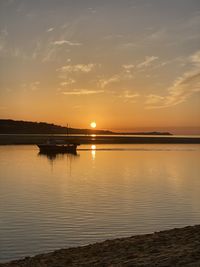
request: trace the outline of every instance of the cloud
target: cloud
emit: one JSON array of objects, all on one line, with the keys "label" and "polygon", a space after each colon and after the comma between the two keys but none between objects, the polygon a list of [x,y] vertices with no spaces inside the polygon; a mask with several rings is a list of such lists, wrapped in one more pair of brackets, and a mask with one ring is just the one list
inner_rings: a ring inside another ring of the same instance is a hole
[{"label": "cloud", "polygon": [[195,53],[190,57],[190,61],[195,65],[200,66],[200,50]]},{"label": "cloud", "polygon": [[141,95],[137,93],[133,93],[127,90],[127,92],[126,90],[123,96],[124,97],[130,99],[137,98]]},{"label": "cloud", "polygon": [[158,95],[152,94],[151,94],[147,96],[147,99],[145,103],[148,105],[152,105],[159,104],[163,99],[164,101],[164,97]]},{"label": "cloud", "polygon": [[126,70],[129,70],[135,68],[135,65],[131,64],[129,64],[121,66]]},{"label": "cloud", "polygon": [[39,89],[40,82],[39,81],[36,81],[32,82],[29,86],[30,90],[35,91]]},{"label": "cloud", "polygon": [[66,44],[66,45],[73,46],[81,46],[82,44],[77,42],[73,42],[66,40],[56,40],[58,41],[54,41],[53,44],[58,46]]},{"label": "cloud", "polygon": [[5,44],[4,39],[3,41],[0,37],[0,53],[3,53],[4,52]]},{"label": "cloud", "polygon": [[[63,55],[61,55],[59,50],[57,50],[57,47],[49,45],[48,45],[44,51],[43,55],[42,62],[57,61],[59,61],[57,60],[63,58]],[[71,50],[65,49],[65,53],[69,52]]]},{"label": "cloud", "polygon": [[134,70],[136,72],[144,69],[152,65],[153,62],[159,58],[156,56],[146,56],[144,61],[140,62],[142,63],[134,64],[126,64],[122,65],[122,67],[126,73],[131,74],[132,71]]},{"label": "cloud", "polygon": [[88,10],[90,13],[95,14],[97,12],[96,9],[95,9],[91,7],[89,7]]},{"label": "cloud", "polygon": [[137,68],[142,69],[140,68],[145,68],[151,65],[152,63],[153,62],[159,58],[156,56],[146,56],[144,61],[138,64],[137,67]]},{"label": "cloud", "polygon": [[135,65],[122,65],[123,70],[120,73],[112,75],[112,76],[108,78],[104,78],[99,80],[99,85],[101,88],[105,88],[107,86],[112,83],[116,83],[122,81],[130,80],[130,79],[134,78],[134,77],[130,70],[135,67],[133,66]]},{"label": "cloud", "polygon": [[121,98],[125,101],[123,102],[128,102],[135,103],[138,97],[140,97],[140,94],[136,92],[133,92],[129,90],[126,90],[121,94],[117,96]]},{"label": "cloud", "polygon": [[8,51],[7,44],[7,40],[8,32],[6,28],[2,29],[0,31],[0,54],[6,54]]},{"label": "cloud", "polygon": [[99,82],[101,88],[104,88],[111,83],[119,82],[121,80],[120,75],[116,74],[117,75],[114,75],[107,79],[101,79]]},{"label": "cloud", "polygon": [[[131,76],[132,75],[131,72],[135,69],[135,65],[133,64],[129,64],[125,65],[122,65],[122,67],[124,70],[126,74],[127,75]],[[131,78],[130,76],[129,78]]]},{"label": "cloud", "polygon": [[74,84],[76,81],[74,79],[70,78],[67,79],[59,84],[64,87],[65,87],[65,86]]},{"label": "cloud", "polygon": [[172,87],[168,89],[168,96],[152,95],[147,96],[146,104],[148,109],[165,108],[177,105],[184,102],[195,93],[200,92],[200,72],[198,71],[193,71],[185,73],[181,78],[180,76],[174,83]]},{"label": "cloud", "polygon": [[199,70],[200,64],[200,50],[198,50],[192,55],[185,59],[185,61],[190,63],[192,64],[192,68],[191,70],[186,72],[181,76],[176,79],[174,83],[167,91],[168,91],[168,95],[164,96],[156,95],[154,94],[148,95],[145,103],[147,107],[147,108],[152,109],[161,108],[165,108],[177,105],[184,102],[194,94],[200,92],[200,68]]},{"label": "cloud", "polygon": [[[120,101],[122,101],[126,103],[128,102],[131,103],[136,103],[137,100],[140,96],[140,94],[136,92],[130,91],[132,90],[121,90],[120,89],[120,93],[115,91],[111,92],[111,93],[115,95],[115,97],[116,97],[120,98]],[[122,91],[122,94],[121,92]]]},{"label": "cloud", "polygon": [[67,95],[73,95],[77,96],[84,95],[88,95],[99,94],[104,92],[104,90],[90,90],[82,89],[80,90],[76,89],[78,90],[68,91],[62,92],[62,94]]},{"label": "cloud", "polygon": [[55,29],[53,27],[48,29],[47,28],[47,32],[51,32]]},{"label": "cloud", "polygon": [[42,61],[43,62],[58,61],[62,61],[65,56],[68,57],[68,53],[70,52],[70,48],[69,46],[65,47],[60,46],[52,45],[52,42],[48,42],[46,43],[41,40],[38,39],[35,43],[35,46],[32,52],[32,59],[37,59]]},{"label": "cloud", "polygon": [[84,64],[68,65],[63,66],[60,68],[56,70],[59,71],[62,73],[67,73],[65,72],[69,73],[78,72],[88,73],[90,72],[95,68],[96,64],[91,63],[89,64]]},{"label": "cloud", "polygon": [[165,28],[161,28],[163,29],[160,29],[152,33],[146,37],[146,39],[152,41],[157,41],[155,42],[166,40],[166,39],[168,36],[167,32]]},{"label": "cloud", "polygon": [[36,81],[28,83],[23,83],[21,84],[21,88],[25,91],[29,90],[34,91],[38,90],[39,88],[40,82],[39,81]]}]

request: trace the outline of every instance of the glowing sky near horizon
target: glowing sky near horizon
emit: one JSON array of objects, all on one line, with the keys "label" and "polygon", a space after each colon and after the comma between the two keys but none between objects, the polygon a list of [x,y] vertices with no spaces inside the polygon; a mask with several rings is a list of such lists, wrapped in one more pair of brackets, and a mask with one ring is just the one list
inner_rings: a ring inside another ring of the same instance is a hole
[{"label": "glowing sky near horizon", "polygon": [[109,0],[105,1],[89,0],[0,0],[0,118],[7,118],[19,120],[42,121],[65,125],[69,123],[71,127],[87,128],[91,121],[96,120],[99,129],[130,131],[134,130],[166,130],[177,133],[200,133],[200,20],[200,0]]}]

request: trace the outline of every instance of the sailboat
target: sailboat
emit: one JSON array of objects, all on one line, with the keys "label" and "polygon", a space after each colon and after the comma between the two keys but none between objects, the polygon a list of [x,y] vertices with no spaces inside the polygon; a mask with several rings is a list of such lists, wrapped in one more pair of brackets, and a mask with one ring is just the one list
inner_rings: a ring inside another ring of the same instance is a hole
[{"label": "sailboat", "polygon": [[[73,142],[74,143],[60,144],[56,143],[56,140],[54,139],[49,139],[45,142],[47,143],[39,144],[37,144],[38,148],[40,149],[40,153],[50,154],[63,153],[71,153],[76,154],[77,146],[81,145],[80,144]],[[68,123],[67,126],[67,137],[69,134]]]},{"label": "sailboat", "polygon": [[76,153],[77,147],[80,144],[74,144],[76,143],[70,144],[60,144],[52,143],[47,140],[47,143],[41,144],[36,145],[39,147],[40,151],[40,153],[53,153],[51,154],[56,153]]}]

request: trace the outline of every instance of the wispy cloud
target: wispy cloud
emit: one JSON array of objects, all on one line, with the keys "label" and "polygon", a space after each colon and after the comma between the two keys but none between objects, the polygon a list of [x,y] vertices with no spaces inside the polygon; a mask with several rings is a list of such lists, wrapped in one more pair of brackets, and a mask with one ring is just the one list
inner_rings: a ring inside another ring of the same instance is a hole
[{"label": "wispy cloud", "polygon": [[151,65],[154,61],[158,59],[158,57],[156,56],[146,56],[144,61],[138,64],[137,67],[137,68],[142,69],[140,68],[145,68]]},{"label": "wispy cloud", "polygon": [[99,84],[101,88],[104,88],[111,83],[119,82],[121,78],[120,75],[116,74],[117,75],[114,75],[109,78],[105,79],[101,79],[99,80]]},{"label": "wispy cloud", "polygon": [[7,51],[7,40],[8,32],[6,28],[4,28],[0,30],[0,52],[1,54],[5,54]]},{"label": "wispy cloud", "polygon": [[133,64],[129,64],[121,66],[126,70],[129,70],[135,68],[135,65]]},{"label": "wispy cloud", "polygon": [[[45,49],[43,54],[42,55],[40,50],[39,49],[38,55],[40,55],[41,53],[42,58],[42,62],[59,61],[57,60],[62,58],[60,57],[63,57],[60,52],[60,51],[56,46],[48,45]],[[69,49],[65,49],[65,53],[68,53],[70,50]]]},{"label": "wispy cloud", "polygon": [[48,29],[47,28],[47,32],[51,32],[55,29],[52,27]]},{"label": "wispy cloud", "polygon": [[135,72],[142,71],[146,68],[150,66],[152,66],[153,62],[159,59],[158,58],[157,56],[146,56],[144,60],[142,62],[135,64],[126,64],[122,65],[122,67],[126,73],[130,73],[129,74],[134,71]]},{"label": "wispy cloud", "polygon": [[131,92],[132,91],[126,90],[124,93],[123,97],[129,99],[137,98],[141,95],[140,94]]},{"label": "wispy cloud", "polygon": [[145,105],[149,105],[149,109],[151,107],[154,107],[152,106],[158,104],[165,99],[165,97],[153,94],[151,94],[146,97],[147,98],[145,103],[147,104]]},{"label": "wispy cloud", "polygon": [[117,92],[113,92],[113,94],[117,97],[119,97],[122,101],[128,103],[126,102],[132,103],[136,103],[137,100],[140,96],[140,94],[132,90],[125,90],[125,88],[122,92],[122,93]]},{"label": "wispy cloud", "polygon": [[39,81],[35,81],[31,83],[30,86],[29,86],[32,91],[35,91],[39,89],[40,82]]},{"label": "wispy cloud", "polygon": [[197,51],[196,53],[189,57],[190,62],[194,65],[193,66],[192,70],[186,72],[181,76],[176,79],[174,83],[167,91],[168,91],[168,95],[164,96],[153,94],[147,96],[146,102],[147,108],[151,109],[160,108],[164,108],[174,106],[184,102],[194,94],[198,92],[200,92],[200,73],[199,69],[200,59],[200,51]]},{"label": "wispy cloud", "polygon": [[[157,56],[146,56],[144,60],[142,62],[131,64],[124,64],[121,66],[122,70],[118,73],[106,78],[101,78],[99,81],[99,86],[102,88],[104,88],[108,86],[113,83],[119,83],[119,82],[131,80],[135,78],[138,72],[144,71],[147,67],[152,66],[155,61],[159,59],[159,57]],[[167,64],[168,62],[164,63],[163,62],[163,66]]]},{"label": "wispy cloud", "polygon": [[153,32],[146,37],[147,40],[152,41],[157,41],[155,42],[166,40],[166,39],[168,36],[167,32],[165,28],[162,28],[158,30]]},{"label": "wispy cloud", "polygon": [[[120,73],[112,75],[111,77],[105,78],[100,79],[98,83],[101,88],[104,88],[113,83],[115,83],[123,81],[129,80],[133,78],[134,78],[134,76],[131,72],[130,69],[131,71],[131,66],[134,66],[132,65],[123,65],[123,69]],[[125,66],[127,67],[124,67]]]},{"label": "wispy cloud", "polygon": [[51,41],[45,42],[41,41],[43,40],[38,39],[35,43],[35,47],[33,48],[31,57],[35,60],[40,60],[44,63],[47,62],[60,61],[62,62],[64,57],[66,56],[67,58],[71,47],[67,46],[68,47],[64,47],[60,45],[54,45],[54,42],[49,42]]},{"label": "wispy cloud", "polygon": [[135,68],[135,65],[133,64],[128,64],[126,65],[122,65],[122,67],[125,71],[127,73],[131,73],[131,70],[132,72]]},{"label": "wispy cloud", "polygon": [[184,102],[192,95],[195,93],[200,92],[200,72],[195,72],[197,73],[187,73],[182,77],[180,77],[168,91],[169,94],[165,97],[157,95],[153,95],[147,96],[147,101],[146,103],[148,108],[152,109],[159,108],[164,108],[174,106]]},{"label": "wispy cloud", "polygon": [[21,89],[22,87],[23,91],[29,91],[27,90],[31,91],[35,91],[39,90],[39,87],[41,83],[39,82],[41,81],[32,81],[34,82],[26,83],[22,83],[21,85]]},{"label": "wispy cloud", "polygon": [[77,46],[81,46],[82,44],[77,42],[73,42],[66,40],[56,40],[58,41],[54,41],[53,44],[58,46],[62,45]]},{"label": "wispy cloud", "polygon": [[60,68],[56,70],[59,71],[63,73],[68,73],[79,72],[88,73],[90,72],[95,68],[96,64],[91,63],[89,64],[84,64],[68,65],[63,66]]},{"label": "wispy cloud", "polygon": [[71,78],[68,78],[66,79],[59,84],[63,87],[74,84],[76,81],[75,80]]},{"label": "wispy cloud", "polygon": [[200,65],[200,50],[198,51],[191,56],[190,58],[191,62],[199,67]]},{"label": "wispy cloud", "polygon": [[73,96],[88,95],[99,94],[104,92],[104,90],[90,90],[82,89],[80,90],[76,89],[78,90],[68,91],[62,92],[62,94],[67,95],[75,95]]},{"label": "wispy cloud", "polygon": [[91,7],[89,7],[88,10],[90,13],[95,14],[97,12],[96,9],[95,9]]}]

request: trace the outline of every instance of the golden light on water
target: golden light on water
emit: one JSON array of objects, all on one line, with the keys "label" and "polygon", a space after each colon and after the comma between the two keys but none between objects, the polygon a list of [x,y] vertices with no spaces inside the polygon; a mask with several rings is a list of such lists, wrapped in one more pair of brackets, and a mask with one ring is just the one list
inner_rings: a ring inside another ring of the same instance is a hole
[{"label": "golden light on water", "polygon": [[92,160],[95,160],[96,154],[96,145],[91,145],[91,150]]},{"label": "golden light on water", "polygon": [[91,128],[96,128],[96,121],[95,123],[94,121],[90,123]]}]

